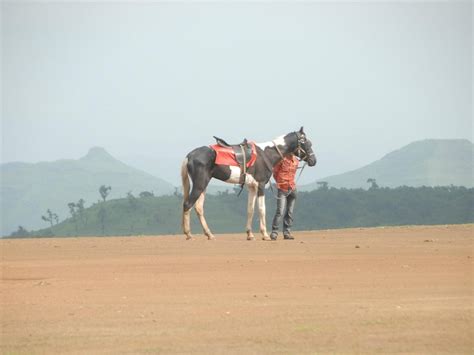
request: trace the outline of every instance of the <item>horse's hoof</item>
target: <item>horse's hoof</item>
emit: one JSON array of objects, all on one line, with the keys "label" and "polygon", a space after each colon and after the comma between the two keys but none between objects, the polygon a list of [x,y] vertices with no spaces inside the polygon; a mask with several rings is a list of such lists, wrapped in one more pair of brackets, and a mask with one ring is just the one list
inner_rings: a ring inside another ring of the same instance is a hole
[{"label": "horse's hoof", "polygon": [[189,234],[189,235],[186,236],[186,240],[194,240],[193,236]]},{"label": "horse's hoof", "polygon": [[266,241],[270,241],[273,240],[269,237],[271,236],[266,235],[262,237],[262,240]]},{"label": "horse's hoof", "polygon": [[214,235],[210,234],[207,235],[209,241],[210,240],[215,240],[216,239]]},{"label": "horse's hoof", "polygon": [[248,237],[247,235],[247,240],[251,241],[255,240],[255,237],[253,235],[249,235]]}]

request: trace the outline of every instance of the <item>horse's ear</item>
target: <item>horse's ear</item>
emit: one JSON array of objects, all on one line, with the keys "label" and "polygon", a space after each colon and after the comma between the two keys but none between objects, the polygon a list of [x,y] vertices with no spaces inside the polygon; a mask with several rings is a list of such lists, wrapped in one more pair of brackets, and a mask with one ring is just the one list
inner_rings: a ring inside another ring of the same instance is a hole
[{"label": "horse's ear", "polygon": [[303,128],[303,127],[302,125],[299,131],[300,133],[304,133]]}]

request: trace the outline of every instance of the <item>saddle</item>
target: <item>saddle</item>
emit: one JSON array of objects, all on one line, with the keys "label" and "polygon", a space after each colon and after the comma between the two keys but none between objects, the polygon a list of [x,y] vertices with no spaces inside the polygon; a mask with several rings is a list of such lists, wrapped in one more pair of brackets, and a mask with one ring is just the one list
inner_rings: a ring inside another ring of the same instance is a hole
[{"label": "saddle", "polygon": [[231,148],[235,154],[235,158],[240,168],[241,172],[239,180],[239,184],[243,185],[245,182],[245,177],[247,170],[248,164],[252,158],[252,154],[253,146],[248,142],[246,138],[239,144],[228,144],[224,139],[214,136],[213,136],[216,140],[218,146],[225,148]]}]

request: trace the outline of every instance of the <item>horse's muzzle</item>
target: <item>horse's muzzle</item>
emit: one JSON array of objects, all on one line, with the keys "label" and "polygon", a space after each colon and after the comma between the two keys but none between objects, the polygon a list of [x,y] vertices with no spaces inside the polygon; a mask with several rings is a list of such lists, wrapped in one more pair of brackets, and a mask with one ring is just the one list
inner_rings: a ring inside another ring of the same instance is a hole
[{"label": "horse's muzzle", "polygon": [[310,153],[307,157],[306,161],[310,167],[315,166],[317,162],[317,160],[314,153]]}]

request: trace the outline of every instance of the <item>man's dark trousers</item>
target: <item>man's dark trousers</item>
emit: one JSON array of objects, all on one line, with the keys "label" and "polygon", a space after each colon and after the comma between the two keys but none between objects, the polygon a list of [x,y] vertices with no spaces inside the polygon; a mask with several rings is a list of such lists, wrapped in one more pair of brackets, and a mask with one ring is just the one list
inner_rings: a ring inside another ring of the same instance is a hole
[{"label": "man's dark trousers", "polygon": [[282,219],[283,217],[283,234],[285,237],[290,235],[290,230],[293,223],[293,214],[296,198],[296,190],[285,191],[278,189],[276,214],[275,214],[272,225],[272,233],[271,237],[276,237]]}]

